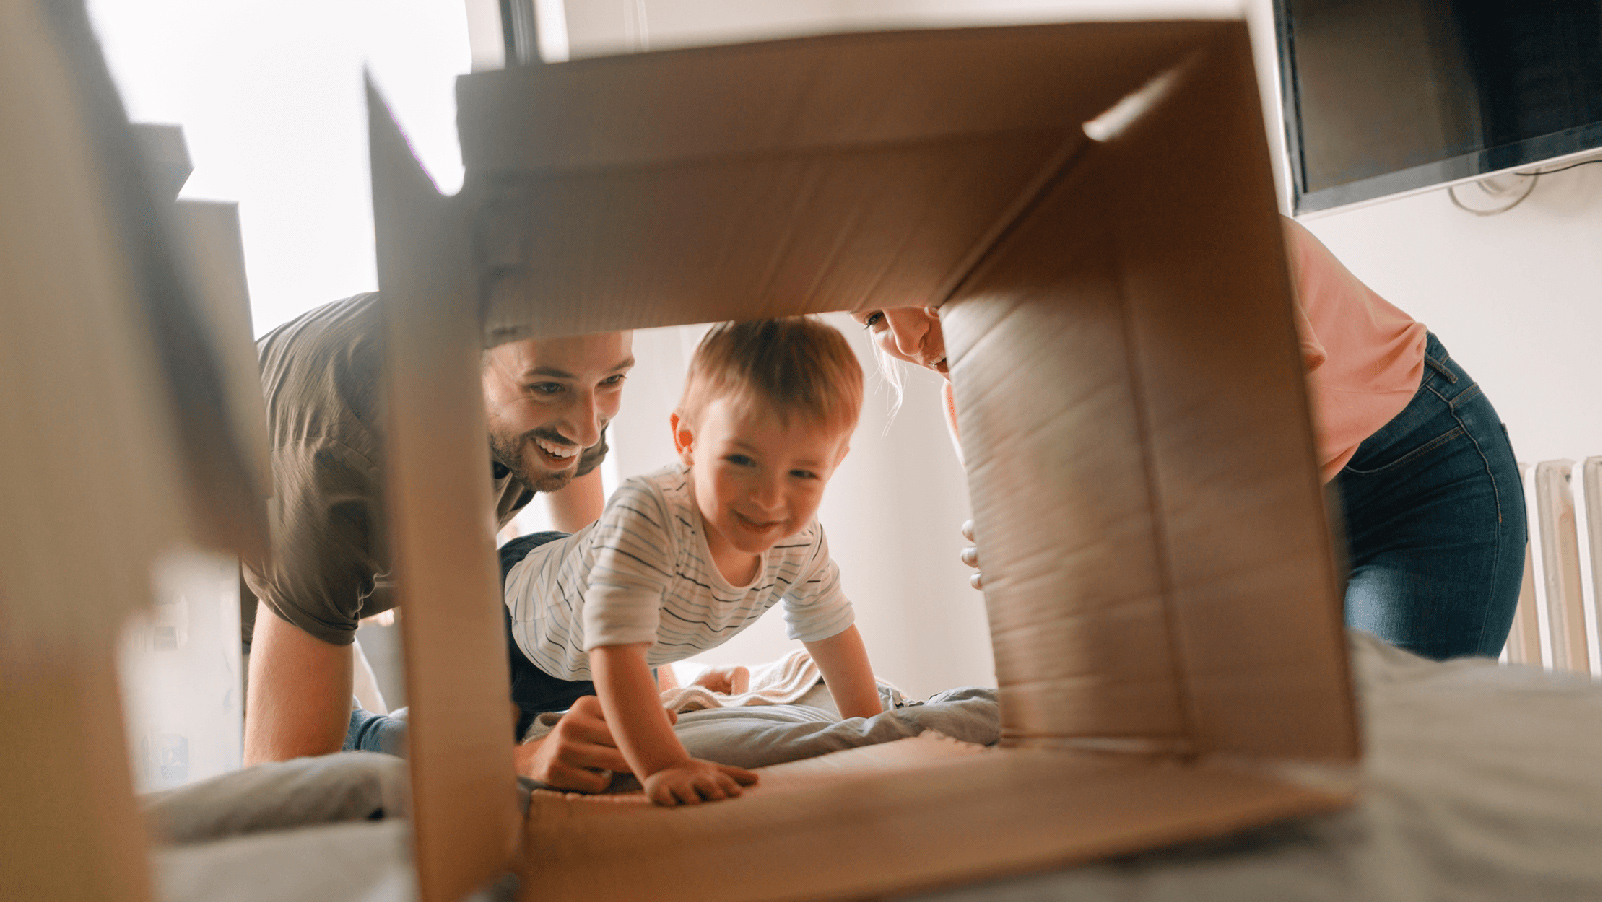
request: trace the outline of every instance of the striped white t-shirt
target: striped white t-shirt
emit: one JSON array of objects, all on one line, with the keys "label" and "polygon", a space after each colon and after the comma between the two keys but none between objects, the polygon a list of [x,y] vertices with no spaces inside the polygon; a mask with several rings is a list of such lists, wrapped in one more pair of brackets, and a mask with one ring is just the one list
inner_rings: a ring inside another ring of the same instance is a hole
[{"label": "striped white t-shirt", "polygon": [[768,549],[757,577],[746,588],[729,585],[711,559],[688,471],[679,464],[627,481],[614,493],[598,521],[568,537],[538,546],[509,571],[504,589],[516,642],[529,659],[548,675],[567,680],[591,680],[587,651],[600,646],[652,643],[646,658],[652,666],[682,660],[726,642],[782,600],[789,638],[809,642],[836,635],[854,623],[854,611],[840,589],[838,568],[829,556],[822,527],[815,517],[803,530]]}]

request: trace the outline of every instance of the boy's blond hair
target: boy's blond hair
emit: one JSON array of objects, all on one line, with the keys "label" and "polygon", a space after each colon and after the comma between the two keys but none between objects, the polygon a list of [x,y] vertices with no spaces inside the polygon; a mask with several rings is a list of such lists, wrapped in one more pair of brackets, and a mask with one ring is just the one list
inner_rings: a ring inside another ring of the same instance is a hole
[{"label": "boy's blond hair", "polygon": [[709,330],[698,345],[689,364],[684,392],[677,413],[686,423],[698,424],[706,406],[719,397],[768,404],[787,426],[793,413],[820,425],[850,429],[856,425],[863,402],[863,371],[856,355],[840,331],[814,317],[802,316],[718,324]]}]

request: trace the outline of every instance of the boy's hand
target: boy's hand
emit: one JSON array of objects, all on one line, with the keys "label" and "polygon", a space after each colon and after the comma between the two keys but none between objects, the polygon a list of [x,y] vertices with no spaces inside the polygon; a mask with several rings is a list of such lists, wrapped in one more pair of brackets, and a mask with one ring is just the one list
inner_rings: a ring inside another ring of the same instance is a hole
[{"label": "boy's hand", "polygon": [[728,695],[740,695],[749,691],[750,681],[750,671],[746,666],[736,665],[729,667],[713,667],[702,674],[694,681],[693,685],[704,687],[713,692]]},{"label": "boy's hand", "polygon": [[517,746],[515,755],[518,773],[556,789],[596,793],[604,791],[610,783],[613,771],[627,772],[629,767],[606,723],[600,702],[595,696],[586,696],[579,699],[543,740]]},{"label": "boy's hand", "polygon": [[688,759],[682,763],[660,770],[643,781],[645,792],[653,803],[664,806],[672,806],[735,798],[741,795],[741,787],[757,784],[758,775],[745,769],[697,759]]}]

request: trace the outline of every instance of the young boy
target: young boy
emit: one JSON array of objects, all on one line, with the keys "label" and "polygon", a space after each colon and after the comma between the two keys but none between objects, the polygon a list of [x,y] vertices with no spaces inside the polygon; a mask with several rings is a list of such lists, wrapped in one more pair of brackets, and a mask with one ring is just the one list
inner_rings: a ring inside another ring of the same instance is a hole
[{"label": "young boy", "polygon": [[672,806],[733,797],[757,778],[749,771],[691,758],[676,738],[651,670],[721,644],[782,601],[789,634],[807,646],[844,717],[873,716],[882,710],[873,671],[815,514],[827,482],[845,455],[862,405],[863,375],[855,355],[840,332],[812,318],[791,318],[718,325],[703,338],[692,359],[681,404],[669,418],[680,463],[622,484],[596,523],[568,537],[503,549],[508,624],[514,643],[514,698],[528,717],[532,710],[561,710],[584,694],[597,694],[616,744],[654,803]]}]

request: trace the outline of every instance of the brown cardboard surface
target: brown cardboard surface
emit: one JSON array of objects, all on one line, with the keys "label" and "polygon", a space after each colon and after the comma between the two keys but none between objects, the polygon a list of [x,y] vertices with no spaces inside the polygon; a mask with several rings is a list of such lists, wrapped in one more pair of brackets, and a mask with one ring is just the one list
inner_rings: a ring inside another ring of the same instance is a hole
[{"label": "brown cardboard surface", "polygon": [[521,900],[671,900],[731,902],[870,898],[1046,867],[1060,866],[1227,833],[1287,816],[1337,809],[1349,800],[1245,772],[1203,765],[1187,766],[1141,758],[1119,761],[1037,749],[1006,749],[919,765],[897,764],[883,773],[846,780],[820,779],[813,790],[747,795],[739,799],[685,808],[618,806],[539,795],[531,802],[520,865]]},{"label": "brown cardboard surface", "polygon": [[255,346],[251,338],[253,331],[237,202],[183,200],[174,205],[175,222],[182,237],[188,269],[198,289],[198,311],[216,348],[221,378],[233,403],[229,411],[233,432],[240,437],[240,452],[255,479],[254,487],[270,496],[273,483],[266,427],[266,413]]},{"label": "brown cardboard surface", "polygon": [[389,540],[402,619],[410,719],[408,754],[411,766],[414,848],[420,896],[426,902],[453,902],[501,875],[516,840],[518,819],[512,753],[513,724],[508,701],[509,672],[502,629],[500,583],[494,560],[494,520],[484,407],[480,397],[480,324],[463,276],[466,257],[451,211],[414,160],[388,111],[370,86],[368,99],[379,279],[386,311],[388,407],[386,470]]},{"label": "brown cardboard surface", "polygon": [[[238,430],[245,418],[235,416],[242,399],[230,391],[240,385],[227,377],[224,356],[248,357],[255,352],[250,334],[214,332],[205,314],[207,285],[193,277],[184,236],[169,196],[164,196],[135,137],[82,6],[70,4],[42,4],[53,31],[51,38],[69,63],[63,72],[74,96],[64,109],[79,117],[84,142],[76,149],[88,155],[105,227],[113,230],[128,277],[126,288],[135,325],[132,335],[117,335],[117,340],[141,345],[152,357],[159,390],[152,400],[166,407],[159,429],[169,427],[181,474],[180,494],[186,499],[186,540],[195,546],[252,555],[265,555],[268,543],[264,498],[271,492],[257,481],[261,473],[249,443],[262,433]],[[243,399],[246,409],[260,392],[257,386]]]},{"label": "brown cardboard surface", "polygon": [[[138,275],[127,251],[93,121],[101,110],[85,102],[80,47],[64,46],[48,7],[23,3],[6,5],[0,68],[0,146],[7,164],[0,168],[0,296],[6,316],[0,335],[0,538],[0,623],[0,656],[25,669],[34,657],[46,661],[77,646],[110,649],[124,616],[149,602],[150,560],[186,535],[186,511],[171,500],[185,495],[174,421],[138,297]],[[86,562],[82,548],[98,550]]]},{"label": "brown cardboard surface", "polygon": [[1166,96],[1121,135],[1090,148],[942,308],[979,537],[985,548],[986,585],[1009,740],[1132,739],[1198,753],[1224,752],[1352,761],[1358,752],[1335,573],[1319,481],[1266,155],[1244,34],[1219,36],[1180,66]]},{"label": "brown cardboard surface", "polygon": [[[209,341],[191,357],[161,346],[191,333],[155,333],[152,322],[196,324],[180,298],[161,295],[151,269],[176,266],[133,213],[154,214],[152,199],[121,177],[139,163],[131,136],[81,5],[0,2],[0,226],[0,493],[0,723],[0,899],[142,900],[152,895],[145,833],[134,795],[115,661],[116,640],[127,615],[150,603],[151,566],[159,554],[215,525],[219,545],[254,532],[248,511],[204,510],[202,468],[221,473],[240,465],[223,442],[190,444],[186,430],[193,422],[229,416],[228,398],[215,384],[186,393],[177,378],[206,379],[212,370],[185,366],[208,356]],[[191,421],[179,399],[199,396],[218,402]]]},{"label": "brown cardboard surface", "polygon": [[0,653],[0,716],[8,726],[4,742],[4,768],[0,770],[0,900],[136,901],[151,898],[146,829],[135,799],[113,647],[85,642],[53,660],[22,665]]},{"label": "brown cardboard surface", "polygon": [[[856,779],[892,771],[925,766],[967,756],[991,754],[994,750],[989,747],[955,740],[933,731],[926,731],[918,736],[759,768],[760,782],[742,789],[746,796],[760,796],[787,793],[812,793],[825,783]],[[592,805],[623,813],[633,806],[647,808],[653,805],[642,789],[594,795],[537,788],[533,795],[545,806],[561,801],[553,810],[569,804]]]},{"label": "brown cardboard surface", "polygon": [[[468,77],[459,89],[467,186],[445,214],[429,190],[375,188],[384,291],[427,285],[435,313],[417,296],[405,302],[419,339],[399,359],[466,367],[463,296],[440,249],[454,244],[473,265],[462,281],[480,304],[484,340],[900,304],[943,304],[985,575],[1008,749],[968,758],[677,811],[536,798],[518,859],[527,898],[817,899],[874,895],[1135,851],[1343,804],[1267,776],[1280,758],[1351,762],[1359,752],[1340,612],[1247,35],[1240,22],[1067,25],[838,36],[593,60]],[[470,845],[431,823],[482,818],[488,790],[470,802],[452,791],[468,757],[490,767],[496,735],[438,707],[413,704],[413,784],[442,807],[419,811],[418,854],[471,885],[442,849]],[[450,502],[426,482],[455,467],[482,480],[483,446],[438,440],[425,467],[396,482],[439,540],[402,553],[430,571],[489,566],[488,547],[449,539],[487,521],[463,481]],[[476,712],[505,702],[504,658],[463,653],[491,640],[478,616],[409,627],[411,679]],[[395,388],[434,429],[479,402],[464,373],[438,371]],[[1161,76],[1121,128],[1090,142],[1080,124]],[[390,136],[374,160],[379,179],[395,178],[403,149]],[[709,852],[728,866],[686,867]]]},{"label": "brown cardboard surface", "polygon": [[584,332],[939,300],[990,238],[1085,139],[1079,125],[1149,78],[1218,23],[1119,23],[848,35],[619,57],[485,73],[462,80],[458,95],[468,196],[476,206],[476,251],[491,343],[524,333]]}]

